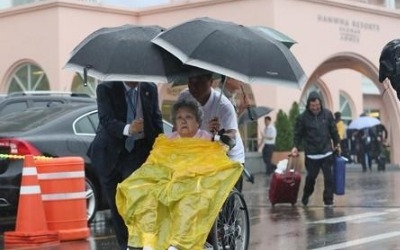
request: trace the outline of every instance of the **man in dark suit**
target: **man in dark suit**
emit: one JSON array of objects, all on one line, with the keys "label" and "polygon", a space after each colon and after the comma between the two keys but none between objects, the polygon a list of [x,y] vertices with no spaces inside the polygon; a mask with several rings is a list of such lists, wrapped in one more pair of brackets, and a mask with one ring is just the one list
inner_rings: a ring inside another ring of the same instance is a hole
[{"label": "man in dark suit", "polygon": [[88,152],[90,158],[100,180],[103,192],[106,196],[110,209],[116,236],[121,250],[127,250],[128,232],[123,220],[119,214],[116,205],[115,197],[117,185],[126,178],[143,164],[147,158],[155,140],[158,135],[163,132],[162,114],[159,107],[157,87],[154,83],[136,82],[103,82],[97,86],[97,98],[99,122],[99,126],[95,137]]}]

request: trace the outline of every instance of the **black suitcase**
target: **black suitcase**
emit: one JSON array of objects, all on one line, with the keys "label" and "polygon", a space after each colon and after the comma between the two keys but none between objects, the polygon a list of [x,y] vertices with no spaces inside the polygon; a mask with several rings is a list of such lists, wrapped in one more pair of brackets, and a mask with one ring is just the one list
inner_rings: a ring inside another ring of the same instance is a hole
[{"label": "black suitcase", "polygon": [[381,153],[377,158],[377,170],[380,171],[385,171],[386,159],[385,155]]}]

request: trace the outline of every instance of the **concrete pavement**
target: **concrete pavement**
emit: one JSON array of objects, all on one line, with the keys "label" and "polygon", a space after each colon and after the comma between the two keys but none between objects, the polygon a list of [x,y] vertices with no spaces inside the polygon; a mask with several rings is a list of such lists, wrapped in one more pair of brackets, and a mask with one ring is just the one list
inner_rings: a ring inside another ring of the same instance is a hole
[{"label": "concrete pavement", "polygon": [[[348,165],[346,173],[346,195],[335,197],[335,208],[323,208],[322,195],[323,184],[322,172],[317,180],[315,193],[311,196],[309,205],[306,209],[300,205],[300,200],[305,174],[303,173],[297,206],[293,207],[289,204],[280,204],[272,207],[268,199],[269,184],[270,178],[262,173],[255,174],[255,184],[245,182],[243,192],[249,210],[251,227],[250,244],[249,250],[304,249],[322,250],[339,249],[361,250],[392,249],[400,249],[400,172],[398,167],[390,165],[385,172],[377,172],[374,165],[374,171],[363,173],[360,165]],[[65,242],[58,246],[50,247],[21,248],[19,249],[56,250],[64,249],[85,250],[110,250],[117,249],[116,241],[110,223],[108,211],[97,213],[95,221],[90,225],[91,236],[88,240],[80,241]],[[13,229],[13,218],[0,219],[1,233]],[[4,244],[0,236],[0,250]]]}]

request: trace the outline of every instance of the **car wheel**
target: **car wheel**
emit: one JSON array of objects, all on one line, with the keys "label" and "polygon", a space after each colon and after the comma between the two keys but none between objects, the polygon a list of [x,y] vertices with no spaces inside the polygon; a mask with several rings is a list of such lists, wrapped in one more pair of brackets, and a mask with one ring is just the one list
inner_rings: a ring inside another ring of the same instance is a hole
[{"label": "car wheel", "polygon": [[85,178],[85,190],[86,194],[87,212],[87,219],[89,223],[94,219],[97,210],[98,202],[96,188],[92,182],[87,178]]}]

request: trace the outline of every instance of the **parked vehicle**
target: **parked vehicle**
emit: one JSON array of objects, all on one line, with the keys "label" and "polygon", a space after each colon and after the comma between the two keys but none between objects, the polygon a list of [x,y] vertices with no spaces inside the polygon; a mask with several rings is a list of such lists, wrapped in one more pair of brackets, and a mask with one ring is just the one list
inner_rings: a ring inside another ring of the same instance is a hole
[{"label": "parked vehicle", "polygon": [[[96,129],[98,124],[97,105],[94,103],[66,103],[62,105],[51,105],[48,107],[38,107],[30,108],[24,111],[16,112],[1,116],[0,122],[0,154],[5,155],[24,155],[28,154],[52,157],[77,156],[84,158],[85,166],[87,209],[88,221],[92,220],[97,210],[108,208],[102,195],[98,179],[91,164],[90,160],[86,155],[87,150],[91,142],[94,138]],[[18,202],[22,165],[22,160],[17,160],[7,157],[0,157],[0,216],[7,215],[15,215]],[[172,131],[172,125],[164,120],[164,131],[167,133]]]},{"label": "parked vehicle", "polygon": [[48,107],[54,105],[70,103],[96,103],[96,99],[89,96],[89,95],[81,93],[66,92],[44,91],[28,91],[26,92],[16,92],[6,95],[0,96],[0,117],[11,113],[25,110],[29,108],[36,107]]}]

